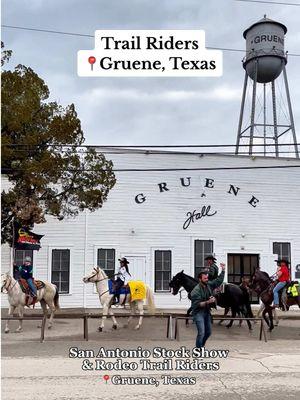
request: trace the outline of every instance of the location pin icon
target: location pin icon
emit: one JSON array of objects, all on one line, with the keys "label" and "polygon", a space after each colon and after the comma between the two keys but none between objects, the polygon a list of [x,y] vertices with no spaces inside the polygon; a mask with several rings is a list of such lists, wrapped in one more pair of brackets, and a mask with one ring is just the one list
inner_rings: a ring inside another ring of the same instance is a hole
[{"label": "location pin icon", "polygon": [[88,59],[88,61],[91,65],[91,71],[93,71],[93,66],[96,61],[96,58],[94,56],[90,56]]},{"label": "location pin icon", "polygon": [[110,379],[109,375],[104,375],[103,378],[105,381],[107,385],[107,381]]}]

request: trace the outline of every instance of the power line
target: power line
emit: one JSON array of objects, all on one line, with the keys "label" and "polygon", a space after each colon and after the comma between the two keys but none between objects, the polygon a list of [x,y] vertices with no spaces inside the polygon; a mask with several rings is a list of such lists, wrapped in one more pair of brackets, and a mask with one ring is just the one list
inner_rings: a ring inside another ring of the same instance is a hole
[{"label": "power line", "polygon": [[[237,144],[208,144],[196,145],[192,144],[170,145],[104,145],[98,144],[84,145],[62,144],[46,144],[47,147],[57,147],[64,148],[62,147],[79,148],[109,148],[113,149],[122,148],[130,150],[131,149],[138,149],[142,150],[146,148],[206,148],[214,148],[227,147],[225,148],[231,147],[235,148]],[[1,147],[39,147],[39,144],[25,144],[19,143],[3,144],[2,142]],[[268,144],[260,143],[258,144],[254,144],[255,147],[268,146],[274,146],[274,144]],[[279,146],[294,146],[294,144],[287,143],[283,143]],[[240,144],[239,147],[248,147],[248,144]],[[296,145],[300,145],[300,143],[296,143]]]},{"label": "power line", "polygon": [[243,2],[257,3],[272,4],[279,5],[296,6],[300,6],[300,3],[289,3],[274,1],[256,0],[234,0],[236,1]]},{"label": "power line", "polygon": [[[73,36],[85,37],[94,38],[94,36],[92,35],[86,34],[82,34],[71,32],[67,32],[52,30],[41,29],[35,28],[31,28],[18,26],[10,25],[3,24],[2,27],[4,28],[17,29],[22,30],[39,32],[55,34]],[[241,52],[245,53],[245,50],[241,49],[228,48],[220,47],[214,47],[208,46],[205,48],[212,50],[219,50],[233,52]],[[288,53],[289,56],[298,57],[300,57],[300,54],[292,53]]]}]

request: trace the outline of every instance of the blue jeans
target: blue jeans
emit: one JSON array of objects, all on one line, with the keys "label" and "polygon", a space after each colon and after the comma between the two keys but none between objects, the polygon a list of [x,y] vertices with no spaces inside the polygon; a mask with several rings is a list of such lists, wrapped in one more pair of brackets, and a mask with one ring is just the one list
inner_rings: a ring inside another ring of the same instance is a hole
[{"label": "blue jeans", "polygon": [[33,296],[37,296],[37,291],[36,287],[33,282],[32,278],[28,278],[27,281],[29,287],[32,293],[33,294],[35,295]]},{"label": "blue jeans", "polygon": [[202,310],[198,312],[193,316],[193,319],[197,327],[198,333],[196,340],[196,346],[197,348],[204,347],[205,344],[208,338],[210,337],[211,333],[211,316],[209,311],[205,310]]},{"label": "blue jeans", "polygon": [[279,293],[278,295],[279,290],[283,288],[286,284],[285,280],[284,282],[278,282],[274,288],[273,291],[274,300],[274,304],[277,305],[279,304]]}]

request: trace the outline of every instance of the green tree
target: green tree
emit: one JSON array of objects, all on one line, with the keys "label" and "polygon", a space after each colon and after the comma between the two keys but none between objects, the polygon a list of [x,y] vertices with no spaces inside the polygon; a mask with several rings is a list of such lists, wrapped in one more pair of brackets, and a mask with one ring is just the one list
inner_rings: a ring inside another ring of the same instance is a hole
[{"label": "green tree", "polygon": [[[65,108],[55,102],[46,101],[49,97],[49,89],[43,80],[30,68],[19,64],[13,71],[5,70],[2,74],[2,173],[8,177],[8,187],[2,191],[2,241],[11,243],[12,233],[12,220],[30,227],[36,224],[45,222],[47,214],[62,219],[66,216],[74,216],[86,209],[93,211],[101,207],[106,200],[109,192],[116,182],[112,162],[106,159],[104,155],[90,148],[83,147],[84,137],[80,122],[73,103]],[[3,51],[2,64],[8,61],[11,55],[11,51]]]}]

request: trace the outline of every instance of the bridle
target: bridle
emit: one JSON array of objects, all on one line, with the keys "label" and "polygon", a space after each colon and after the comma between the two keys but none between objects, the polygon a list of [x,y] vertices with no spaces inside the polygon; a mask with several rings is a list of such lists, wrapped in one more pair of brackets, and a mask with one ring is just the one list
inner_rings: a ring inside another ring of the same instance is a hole
[{"label": "bridle", "polygon": [[[96,270],[95,274],[94,274],[86,279],[86,282],[91,282],[91,279],[97,275],[100,271],[98,270]],[[105,278],[95,280],[91,283],[95,283],[95,284],[102,281],[110,279],[109,277],[105,277]],[[106,293],[110,291],[108,290],[106,290],[106,291],[100,294],[99,292],[99,297],[100,297]]]},{"label": "bridle", "polygon": [[[3,289],[5,289],[7,293],[12,290],[17,283],[17,279],[16,281],[11,288],[9,288],[12,282],[12,276],[11,278],[8,274],[7,277],[7,279],[5,279],[4,283],[1,287],[1,292],[4,293],[5,293]],[[8,283],[8,277],[9,279],[10,277],[8,286],[5,285]]]}]

